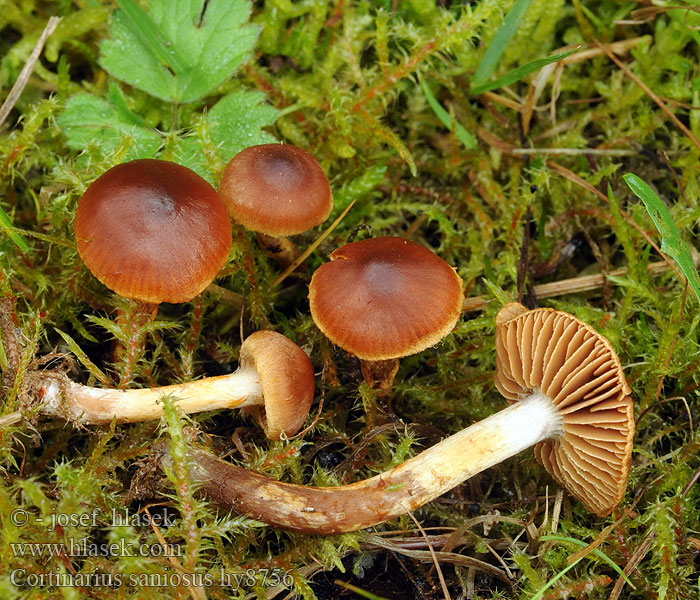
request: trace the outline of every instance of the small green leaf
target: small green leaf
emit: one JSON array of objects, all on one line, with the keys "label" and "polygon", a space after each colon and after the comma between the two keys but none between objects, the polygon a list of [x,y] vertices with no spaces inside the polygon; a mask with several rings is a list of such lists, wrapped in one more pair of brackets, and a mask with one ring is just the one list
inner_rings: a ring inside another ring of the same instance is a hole
[{"label": "small green leaf", "polygon": [[4,210],[0,207],[0,228],[3,229],[8,236],[20,250],[26,253],[29,252],[29,247],[25,241],[16,233],[16,229],[13,225],[11,220]]},{"label": "small green leaf", "polygon": [[471,88],[469,92],[473,95],[477,95],[508,85],[517,81],[526,75],[543,67],[551,63],[557,62],[575,52],[576,48],[570,50],[535,60],[527,63],[510,71],[503,76],[493,81]]},{"label": "small green leaf", "polygon": [[224,97],[209,111],[201,124],[192,135],[179,139],[174,150],[174,157],[177,162],[193,170],[212,184],[216,184],[215,173],[219,172],[237,153],[249,146],[276,142],[275,137],[261,128],[274,124],[280,112],[265,102],[265,95],[257,91],[240,89]]},{"label": "small green leaf", "polygon": [[164,66],[178,75],[183,74],[190,70],[190,66],[178,47],[165,41],[165,35],[134,0],[117,0],[123,16],[130,27],[142,41],[158,58]]},{"label": "small green leaf", "polygon": [[503,23],[492,40],[481,61],[472,79],[472,87],[478,87],[482,85],[487,81],[494,71],[506,47],[515,34],[525,15],[531,0],[517,0],[506,16]]},{"label": "small green leaf", "polygon": [[258,27],[246,24],[250,14],[250,3],[244,0],[152,0],[148,15],[132,0],[120,0],[121,9],[114,13],[110,30],[112,39],[102,42],[100,65],[114,76],[163,100],[176,103],[192,102],[205,96],[234,72],[250,55],[258,35]]},{"label": "small green leaf", "polygon": [[240,89],[222,98],[209,112],[206,117],[211,137],[216,144],[221,158],[226,163],[245,147],[266,143],[274,143],[276,139],[261,128],[273,124],[278,117],[279,111],[265,102],[265,96],[262,92]]},{"label": "small green leaf", "polygon": [[628,172],[623,178],[634,194],[641,199],[661,236],[661,250],[673,258],[677,263],[696,296],[700,301],[700,277],[695,267],[689,247],[680,234],[667,207],[647,183],[634,174]]},{"label": "small green leaf", "polygon": [[114,152],[116,148],[127,141],[130,145],[126,153],[126,160],[153,157],[162,143],[161,136],[154,130],[146,127],[142,120],[128,109],[123,95],[117,85],[112,84],[109,88],[106,101],[86,93],[73,96],[68,100],[65,110],[57,121],[67,138],[68,148],[83,150],[92,145],[97,145],[104,156],[108,156]]},{"label": "small green leaf", "polygon": [[127,337],[120,326],[116,323],[104,317],[100,317],[95,315],[86,315],[86,319],[95,324],[103,328],[115,338],[123,342],[127,342]]},{"label": "small green leaf", "polygon": [[454,133],[466,149],[474,149],[477,145],[477,141],[474,135],[469,132],[447,112],[434,96],[423,79],[421,79],[420,83],[424,94],[430,106],[440,120],[446,128]]}]

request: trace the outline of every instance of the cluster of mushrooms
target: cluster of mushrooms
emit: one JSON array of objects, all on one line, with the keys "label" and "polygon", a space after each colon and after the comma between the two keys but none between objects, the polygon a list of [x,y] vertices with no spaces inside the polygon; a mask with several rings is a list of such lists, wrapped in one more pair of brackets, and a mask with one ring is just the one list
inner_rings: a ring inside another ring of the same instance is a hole
[{"label": "cluster of mushrooms", "polygon": [[[335,534],[369,527],[418,508],[478,473],[534,445],[537,458],[550,474],[589,510],[601,516],[609,514],[623,497],[629,472],[634,428],[632,400],[618,357],[607,339],[570,314],[545,308],[529,310],[517,303],[505,304],[496,317],[497,388],[511,404],[508,408],[447,438],[400,465],[368,479],[339,487],[308,487],[279,482],[217,458],[204,449],[190,448],[191,477],[200,483],[205,494],[223,506],[284,529],[308,533]],[[138,160],[113,167],[91,184],[78,204],[74,223],[79,254],[92,273],[115,293],[138,302],[142,318],[154,318],[159,302],[187,302],[208,287],[227,260],[232,240],[229,217],[256,233],[262,249],[285,265],[293,261],[298,251],[288,238],[324,222],[333,207],[330,186],[318,162],[309,153],[287,144],[270,144],[245,148],[225,168],[218,192],[186,167],[160,160]],[[425,247],[402,238],[381,237],[350,243],[334,251],[327,262],[313,274],[309,287],[310,312],[319,329],[334,343],[360,359],[365,379],[378,391],[390,389],[399,359],[435,345],[454,328],[463,308],[462,281],[453,268]],[[275,332],[264,330],[251,334],[241,346],[239,369],[233,374],[151,389],[105,389],[80,385],[56,373],[39,373],[31,380],[32,391],[41,402],[41,412],[81,424],[142,421],[161,417],[163,396],[172,394],[181,410],[188,413],[244,406],[257,415],[269,439],[283,439],[300,431],[314,398],[314,370],[308,357],[294,342]],[[415,299],[427,297],[432,301],[429,311]]]}]

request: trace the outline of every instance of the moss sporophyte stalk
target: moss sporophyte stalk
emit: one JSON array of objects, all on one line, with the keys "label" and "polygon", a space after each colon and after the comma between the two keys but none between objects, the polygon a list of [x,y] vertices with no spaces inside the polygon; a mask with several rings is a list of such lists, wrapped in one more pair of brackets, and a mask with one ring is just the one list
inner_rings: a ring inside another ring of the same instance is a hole
[{"label": "moss sporophyte stalk", "polygon": [[[381,1],[119,0],[115,2],[4,2],[0,22],[0,598],[93,596],[113,600],[136,594],[157,598],[291,597],[336,598],[351,592],[379,598],[589,598],[670,600],[697,597],[699,471],[696,225],[700,218],[700,93],[698,57],[700,17],[692,3],[623,3],[606,0]],[[257,172],[270,186],[254,186],[278,229],[257,236],[243,217],[230,216],[218,194],[243,195],[225,176],[245,157],[262,156]],[[307,230],[283,230],[279,217],[294,197],[316,208]],[[304,382],[300,411],[271,411],[267,378],[283,387],[277,408],[288,405],[293,382]],[[305,182],[301,194],[291,192],[302,162],[322,191],[314,204]],[[280,336],[287,349],[252,358],[249,343]],[[337,273],[344,268],[368,276],[371,291]],[[305,257],[284,270],[268,251]],[[371,249],[389,240],[397,246],[375,264]],[[327,313],[318,305],[327,273],[332,273]],[[89,213],[103,215],[104,234],[91,229]],[[379,350],[367,357],[356,341],[374,340]],[[409,286],[408,300],[397,300],[391,285]],[[447,306],[444,322],[434,313],[439,299]],[[301,362],[275,367],[289,353]]]}]

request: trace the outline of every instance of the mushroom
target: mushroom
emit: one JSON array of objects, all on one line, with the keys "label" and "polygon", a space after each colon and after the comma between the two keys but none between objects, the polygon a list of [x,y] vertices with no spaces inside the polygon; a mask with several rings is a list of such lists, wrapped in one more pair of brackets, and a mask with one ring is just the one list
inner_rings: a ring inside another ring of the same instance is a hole
[{"label": "mushroom", "polygon": [[[370,527],[420,507],[474,475],[532,446],[544,467],[590,511],[600,516],[608,515],[624,496],[630,465],[634,426],[631,396],[618,359],[609,342],[589,326],[570,314],[546,308],[528,311],[519,304],[506,304],[496,317],[497,385],[513,405],[447,438],[389,471],[349,485],[318,488],[282,483],[218,459],[202,449],[189,449],[192,479],[202,483],[204,492],[216,502],[279,528],[306,533],[336,534]],[[161,460],[167,464],[170,459],[166,454]]]},{"label": "mushroom", "polygon": [[610,512],[619,502],[625,490],[630,466],[634,427],[633,406],[628,385],[618,358],[609,341],[585,323],[567,313],[546,308],[529,311],[517,303],[509,303],[501,309],[496,318],[497,371],[494,382],[502,395],[512,402],[548,402],[555,410],[560,435],[536,440],[535,455],[558,483],[570,491],[590,511],[602,516]]},{"label": "mushroom", "polygon": [[222,201],[235,221],[257,234],[258,241],[265,253],[286,267],[292,263],[298,254],[297,247],[285,237],[302,233],[318,225],[327,219],[332,208],[332,196],[328,180],[316,159],[309,153],[293,145],[279,144],[264,144],[249,147],[238,153],[228,164],[224,170],[218,191]]},{"label": "mushroom", "polygon": [[160,418],[163,409],[162,398],[168,394],[178,398],[177,406],[186,413],[193,413],[227,408],[244,407],[256,412],[269,439],[277,439],[295,434],[305,421],[314,395],[314,371],[308,356],[293,342],[281,334],[266,329],[252,334],[242,344],[238,371],[228,375],[206,378],[191,382],[148,389],[101,389],[78,384],[54,373],[34,373],[29,379],[32,393],[42,401],[40,413],[63,418],[76,424],[108,424],[115,420],[119,423],[143,421]]},{"label": "mushroom", "polygon": [[[143,345],[143,326],[154,319],[160,302],[176,303],[189,301],[209,285],[227,260],[231,244],[231,227],[227,213],[216,192],[208,183],[191,170],[175,163],[152,159],[140,159],[118,165],[105,172],[90,185],[80,200],[75,215],[74,228],[79,256],[96,278],[119,295],[137,301],[127,322],[135,330],[133,347],[122,375],[122,385],[130,378],[130,364],[134,362]],[[117,320],[126,321],[123,314]]]},{"label": "mushroom", "polygon": [[330,256],[331,261],[323,265],[313,273],[309,288],[309,298],[311,315],[319,329],[334,343],[360,359],[363,376],[368,383],[382,393],[390,391],[398,366],[398,359],[421,351],[436,344],[452,330],[460,316],[463,301],[462,281],[453,268],[431,251],[416,243],[397,237],[380,237],[351,243],[335,250]]}]

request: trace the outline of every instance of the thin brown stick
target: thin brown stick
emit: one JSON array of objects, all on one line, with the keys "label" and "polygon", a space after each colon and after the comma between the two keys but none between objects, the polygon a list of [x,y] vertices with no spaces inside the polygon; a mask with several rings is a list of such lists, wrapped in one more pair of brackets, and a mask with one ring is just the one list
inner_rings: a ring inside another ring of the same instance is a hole
[{"label": "thin brown stick", "polygon": [[[606,275],[600,274],[595,274],[578,277],[542,284],[534,285],[533,290],[536,297],[540,299],[593,290],[603,287],[609,276],[621,277],[627,275],[627,268],[623,267],[612,271]],[[462,310],[466,312],[479,311],[484,309],[491,301],[481,296],[465,298]],[[668,264],[660,261],[647,264],[647,272],[651,275],[663,273],[669,269]]]},{"label": "thin brown stick", "polygon": [[[646,537],[642,543],[637,549],[625,567],[623,571],[625,575],[629,576],[636,567],[643,559],[646,555],[651,547],[653,541],[656,537],[657,533],[652,530]],[[609,600],[618,600],[623,587],[625,583],[625,579],[620,576],[617,580],[615,585],[609,597]]]},{"label": "thin brown stick", "polygon": [[424,530],[419,522],[410,511],[407,515],[413,520],[426,542],[434,564],[436,569],[443,593],[446,600],[452,600],[438,560],[433,546]]},{"label": "thin brown stick", "polygon": [[21,411],[16,411],[11,413],[0,418],[0,431],[7,427],[8,427],[21,421],[23,417]]},{"label": "thin brown stick", "polygon": [[[171,566],[180,573],[184,573],[186,572],[177,558],[170,553],[170,549],[168,544],[157,525],[153,521],[147,505],[144,510],[148,516],[150,524],[160,544],[164,551],[164,555],[167,556]],[[206,594],[203,588],[185,584],[193,600],[206,600]]]},{"label": "thin brown stick", "polygon": [[638,156],[640,151],[632,149],[606,149],[584,148],[515,148],[511,153],[516,156],[521,155],[552,154],[553,155],[589,155],[612,156]]},{"label": "thin brown stick", "polygon": [[594,541],[589,544],[585,547],[578,551],[568,557],[567,562],[570,565],[582,559],[603,543],[614,529],[624,520],[629,516],[633,509],[633,507],[629,507],[622,515],[622,516],[613,523],[604,528]]},{"label": "thin brown stick", "polygon": [[681,496],[685,496],[692,488],[695,484],[700,478],[700,468],[699,466],[691,477],[681,493]]},{"label": "thin brown stick", "polygon": [[313,243],[302,253],[272,282],[271,287],[276,287],[288,276],[305,261],[311,253],[325,240],[340,223],[350,210],[355,203],[354,199],[344,210],[339,216]]},{"label": "thin brown stick", "polygon": [[[502,570],[488,563],[467,555],[450,552],[439,551],[435,553],[438,559],[445,563],[450,563],[469,568],[474,568],[477,570],[499,579],[505,583],[512,586],[513,582]],[[383,539],[377,535],[370,535],[363,538],[369,548],[377,548],[384,549],[401,554],[413,559],[427,562],[432,560],[431,554],[427,551],[406,549],[388,540]]]},{"label": "thin brown stick", "polygon": [[485,92],[482,96],[492,101],[512,109],[518,112],[522,110],[522,104],[516,101],[504,97],[493,92]]},{"label": "thin brown stick", "polygon": [[[581,62],[602,55],[604,49],[600,47],[594,48],[590,47],[586,49],[566,57],[559,62],[565,65]],[[650,36],[639,36],[641,37],[632,38],[615,42],[607,45],[609,50],[617,54],[622,54],[636,47],[641,42],[650,38]]]},{"label": "thin brown stick", "polygon": [[7,97],[0,108],[0,126],[2,125],[18,100],[22,93],[32,73],[47,40],[55,30],[62,19],[59,17],[50,17],[36,44],[9,93]]}]

